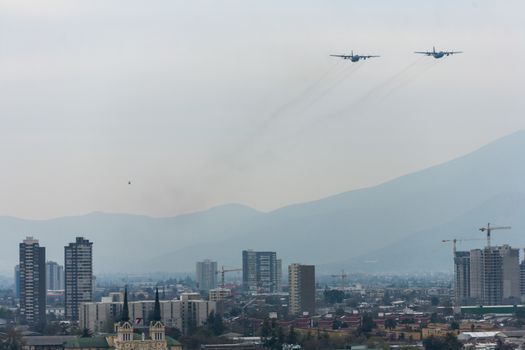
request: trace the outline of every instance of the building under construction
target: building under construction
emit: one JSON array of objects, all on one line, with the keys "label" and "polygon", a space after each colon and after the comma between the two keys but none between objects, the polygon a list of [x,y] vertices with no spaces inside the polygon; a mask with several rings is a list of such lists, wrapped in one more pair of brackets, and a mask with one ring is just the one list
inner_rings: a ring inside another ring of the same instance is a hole
[{"label": "building under construction", "polygon": [[455,252],[454,260],[455,266],[455,296],[457,305],[489,305],[516,304],[521,301],[520,276],[519,250],[506,245],[502,246],[488,246],[482,249],[474,249],[469,252],[465,251],[461,251]]}]

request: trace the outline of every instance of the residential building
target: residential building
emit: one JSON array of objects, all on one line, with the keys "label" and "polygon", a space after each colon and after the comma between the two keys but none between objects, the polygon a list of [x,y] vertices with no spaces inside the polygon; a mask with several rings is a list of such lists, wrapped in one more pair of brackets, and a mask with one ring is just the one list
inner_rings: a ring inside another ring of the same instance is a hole
[{"label": "residential building", "polygon": [[454,273],[455,281],[454,279],[455,287],[455,306],[468,305],[470,298],[470,252],[466,251],[455,251],[454,263],[455,267]]},{"label": "residential building", "polygon": [[476,303],[484,305],[500,305],[506,303],[514,304],[519,303],[521,299],[520,286],[520,277],[519,250],[506,245],[471,250],[470,255],[470,296]]},{"label": "residential building", "polygon": [[48,261],[46,264],[46,288],[49,292],[49,290],[64,290],[64,267],[56,262],[52,261]]},{"label": "residential building", "polygon": [[290,264],[288,268],[289,286],[289,310],[290,314],[298,315],[307,312],[312,316],[315,312],[315,265]]},{"label": "residential building", "polygon": [[215,302],[230,298],[232,294],[231,289],[225,288],[214,288],[216,289],[211,289],[209,290],[208,299]]},{"label": "residential building", "polygon": [[38,240],[28,236],[19,246],[20,294],[20,314],[22,322],[35,326],[45,322],[46,306],[45,248],[40,246]]},{"label": "residential building", "polygon": [[262,252],[258,252],[250,250],[246,250],[242,252],[243,260],[243,286],[246,291],[253,292],[272,293],[277,292],[280,285],[278,269],[278,264],[276,252],[272,252],[266,251]]},{"label": "residential building", "polygon": [[79,304],[85,302],[91,302],[93,298],[93,270],[92,247],[93,243],[82,237],[77,237],[75,242],[71,243],[64,248],[65,254],[65,315],[68,320],[79,320]]},{"label": "residential building", "polygon": [[[212,301],[203,300],[199,293],[182,293],[179,299],[175,300],[159,300],[160,307],[161,321],[168,327],[174,327],[179,329],[183,334],[187,334],[191,327],[203,325],[211,311],[216,311],[216,303]],[[118,320],[123,308],[123,301],[114,301],[110,302],[93,302],[81,303],[79,316],[80,328],[87,328],[94,332],[110,332],[115,321]],[[134,301],[128,303],[129,311],[129,318],[143,325],[148,324],[153,313],[155,304],[154,300],[147,300],[143,301]]]},{"label": "residential building", "polygon": [[282,259],[277,259],[276,272],[276,283],[277,281],[276,288],[276,292],[281,292],[282,290]]},{"label": "residential building", "polygon": [[208,260],[201,261],[196,263],[196,277],[197,285],[199,290],[208,291],[212,289],[217,287],[217,272],[218,274],[217,266],[217,262],[213,261],[206,259]]},{"label": "residential building", "polygon": [[520,264],[520,291],[522,302],[525,301],[525,248],[524,250],[524,255],[523,259]]}]

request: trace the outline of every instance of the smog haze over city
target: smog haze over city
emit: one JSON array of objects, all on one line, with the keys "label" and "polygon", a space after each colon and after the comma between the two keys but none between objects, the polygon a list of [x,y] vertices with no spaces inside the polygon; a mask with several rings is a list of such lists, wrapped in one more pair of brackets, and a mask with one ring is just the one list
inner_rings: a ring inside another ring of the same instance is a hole
[{"label": "smog haze over city", "polygon": [[227,0],[156,1],[118,0],[0,0],[0,130],[2,169],[0,176],[0,350],[319,350],[324,349],[501,350],[525,349],[525,126],[524,109],[525,5],[524,1],[380,0],[279,1]]}]

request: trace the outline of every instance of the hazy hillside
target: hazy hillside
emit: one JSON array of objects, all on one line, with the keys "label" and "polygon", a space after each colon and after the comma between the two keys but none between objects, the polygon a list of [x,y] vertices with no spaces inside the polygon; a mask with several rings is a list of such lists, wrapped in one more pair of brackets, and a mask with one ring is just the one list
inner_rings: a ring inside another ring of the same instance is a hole
[{"label": "hazy hillside", "polygon": [[0,217],[0,230],[4,238],[0,251],[3,271],[10,271],[17,258],[17,244],[26,234],[32,234],[48,247],[50,258],[62,261],[63,246],[79,233],[95,241],[96,272],[192,271],[196,260],[204,258],[217,259],[220,264],[240,266],[241,250],[246,248],[276,250],[285,263],[295,261],[318,264],[321,270],[355,269],[360,270],[443,270],[450,266],[450,247],[440,243],[441,238],[479,235],[475,229],[489,221],[514,226],[513,230],[503,234],[514,244],[525,245],[519,234],[525,224],[522,214],[525,207],[525,139],[525,132],[519,132],[492,143],[468,155],[428,169],[401,177],[375,187],[348,192],[316,201],[285,207],[269,213],[260,213],[244,206],[236,205],[223,206],[199,213],[158,219],[141,216],[93,213],[88,215],[43,221],[31,221]]},{"label": "hazy hillside", "polygon": [[95,213],[80,216],[59,218],[48,220],[25,220],[7,217],[0,217],[0,233],[2,233],[2,244],[0,248],[0,273],[10,273],[18,258],[18,244],[26,235],[33,235],[47,248],[47,259],[63,262],[63,247],[78,235],[83,235],[94,242],[95,271],[124,271],[131,270],[156,255],[180,249],[192,244],[227,238],[234,232],[231,227],[261,214],[248,207],[240,205],[225,205],[205,211],[168,218],[157,218],[135,215]]},{"label": "hazy hillside", "polygon": [[525,193],[499,195],[489,200],[482,205],[451,221],[428,230],[420,231],[379,250],[334,263],[319,266],[318,271],[333,271],[339,269],[379,272],[440,271],[452,271],[452,243],[442,243],[443,239],[461,238],[480,239],[475,241],[458,242],[457,250],[467,250],[475,248],[480,248],[486,245],[486,234],[479,231],[479,227],[486,225],[486,221],[502,224],[512,223],[512,230],[494,231],[492,235],[492,245],[509,244],[517,248],[525,248],[525,235],[521,234],[525,231]]},{"label": "hazy hillside", "polygon": [[[428,169],[402,177],[375,187],[345,193],[313,202],[286,207],[258,217],[237,227],[238,236],[229,239],[217,244],[202,244],[159,257],[145,266],[162,266],[162,261],[177,261],[178,266],[192,268],[186,262],[206,256],[214,257],[228,264],[240,265],[240,250],[244,248],[265,249],[275,249],[286,262],[297,261],[320,264],[343,261],[369,253],[392,249],[398,241],[410,251],[412,246],[416,247],[419,241],[413,238],[428,232],[440,238],[444,235],[450,237],[457,233],[475,233],[475,228],[491,220],[512,225],[519,219],[519,213],[503,221],[505,213],[514,206],[504,201],[490,202],[496,195],[525,193],[525,132],[519,132],[490,144],[468,155]],[[421,260],[426,258],[425,250],[437,249],[434,242],[424,241],[418,247],[422,250],[419,256],[405,266],[409,267],[418,266]],[[444,224],[463,217],[464,226],[445,230]],[[490,210],[480,211],[478,215],[467,214],[488,203],[494,206]],[[441,265],[435,265],[435,269],[444,269],[448,262],[435,259]],[[368,265],[360,264],[358,268],[369,269]],[[378,264],[369,268],[377,269],[382,267]]]}]

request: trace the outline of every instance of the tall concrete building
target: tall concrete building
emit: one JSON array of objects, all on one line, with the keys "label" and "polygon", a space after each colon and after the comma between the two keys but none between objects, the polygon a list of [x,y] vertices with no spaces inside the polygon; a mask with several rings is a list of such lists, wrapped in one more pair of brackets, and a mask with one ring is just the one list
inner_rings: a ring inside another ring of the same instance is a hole
[{"label": "tall concrete building", "polygon": [[208,260],[201,261],[196,263],[196,279],[198,286],[199,290],[208,291],[217,287],[217,261],[212,261]]},{"label": "tall concrete building", "polygon": [[487,247],[483,249],[475,249],[470,251],[470,296],[473,301],[485,305],[497,305],[509,303],[514,304],[519,303],[521,299],[520,286],[519,250],[506,245],[501,246]]},{"label": "tall concrete building", "polygon": [[276,291],[279,292],[283,291],[282,290],[282,259],[277,259],[276,273],[277,275],[276,279],[277,281]]},{"label": "tall concrete building", "polygon": [[22,321],[32,326],[45,322],[46,316],[46,289],[45,248],[39,246],[39,241],[32,237],[28,237],[19,245],[20,297],[20,314]]},{"label": "tall concrete building", "polygon": [[46,290],[64,290],[64,267],[56,262],[48,261],[46,264]]},{"label": "tall concrete building", "polygon": [[470,252],[466,251],[455,251],[454,263],[455,267],[454,273],[455,281],[454,279],[455,287],[455,306],[468,305],[470,302]]},{"label": "tall concrete building", "polygon": [[315,266],[311,265],[292,264],[288,266],[289,289],[289,310],[290,314],[298,315],[308,311],[309,315],[313,315],[315,311]]},{"label": "tall concrete building", "polygon": [[246,291],[256,292],[271,293],[277,292],[280,285],[278,269],[278,261],[276,253],[267,251],[263,252],[258,252],[250,250],[246,250],[242,252],[243,264],[243,286]]},{"label": "tall concrete building", "polygon": [[70,320],[79,320],[79,305],[83,302],[91,302],[93,299],[93,273],[92,242],[82,237],[77,237],[75,242],[71,243],[65,247],[65,317]]},{"label": "tall concrete building", "polygon": [[523,259],[520,264],[520,289],[521,299],[523,303],[525,300],[525,248],[524,250],[524,255]]}]

